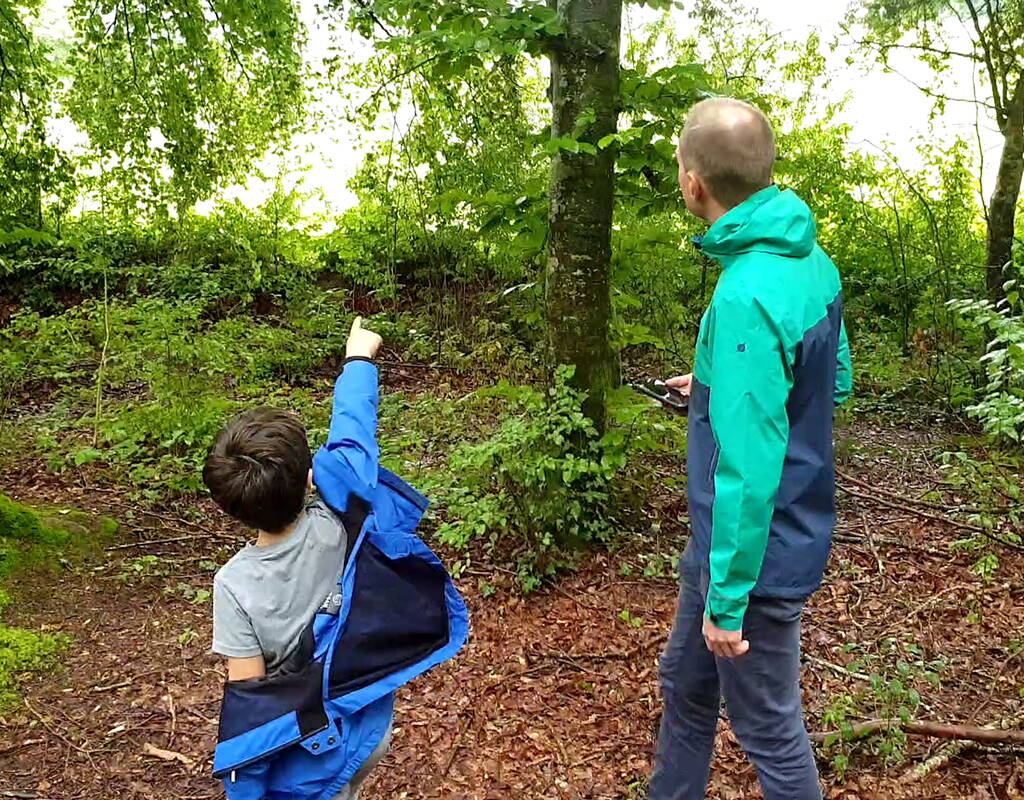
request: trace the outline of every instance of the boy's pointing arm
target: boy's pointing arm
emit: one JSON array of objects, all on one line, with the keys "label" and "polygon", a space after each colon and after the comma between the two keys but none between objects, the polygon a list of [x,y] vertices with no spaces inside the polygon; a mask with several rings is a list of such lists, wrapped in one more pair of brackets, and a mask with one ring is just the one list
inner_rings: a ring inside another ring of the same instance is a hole
[{"label": "boy's pointing arm", "polygon": [[372,361],[383,341],[379,335],[362,328],[362,317],[357,317],[352,326],[346,349],[346,362],[335,386],[330,428],[326,445],[314,458],[314,481],[327,502],[339,511],[346,510],[349,494],[354,493],[369,502],[377,480],[379,449],[376,439],[379,395],[377,366]]}]

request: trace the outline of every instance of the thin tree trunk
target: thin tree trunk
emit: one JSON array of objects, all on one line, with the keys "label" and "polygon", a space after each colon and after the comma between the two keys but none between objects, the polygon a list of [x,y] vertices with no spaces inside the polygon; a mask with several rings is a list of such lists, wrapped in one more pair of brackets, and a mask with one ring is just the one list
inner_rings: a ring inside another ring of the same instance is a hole
[{"label": "thin tree trunk", "polygon": [[[549,244],[546,277],[546,311],[552,353],[555,363],[575,366],[574,384],[588,393],[584,411],[603,429],[605,393],[619,382],[618,362],[608,340],[611,314],[610,287],[611,233],[614,181],[614,148],[606,148],[593,154],[560,150],[553,156],[549,216]],[[556,7],[566,32],[551,56],[551,97],[553,116],[552,137],[569,137],[596,146],[601,138],[616,131],[619,101],[619,50],[622,0],[557,0]]]},{"label": "thin tree trunk", "polygon": [[1004,142],[995,187],[989,203],[987,253],[986,286],[991,302],[998,302],[1005,297],[1003,285],[1008,276],[1004,271],[1012,259],[1012,246],[1015,230],[1015,214],[1024,175],[1024,79],[1022,77],[1006,110],[1006,121],[1003,127]]}]

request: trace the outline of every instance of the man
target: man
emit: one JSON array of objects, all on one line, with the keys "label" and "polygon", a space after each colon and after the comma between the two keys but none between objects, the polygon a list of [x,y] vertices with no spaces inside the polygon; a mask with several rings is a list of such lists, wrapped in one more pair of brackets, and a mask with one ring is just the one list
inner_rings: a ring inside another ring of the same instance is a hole
[{"label": "man", "polygon": [[819,779],[802,716],[799,677],[800,620],[805,599],[820,585],[834,525],[833,408],[850,394],[851,375],[838,271],[816,242],[815,223],[807,206],[792,191],[780,191],[771,181],[776,148],[770,123],[758,109],[740,101],[713,97],[693,107],[676,148],[681,191],[689,211],[711,224],[697,245],[724,268],[700,327],[694,373],[668,382],[690,394],[688,489],[692,536],[681,561],[681,590],[675,623],[660,664],[664,706],[649,796],[652,800],[694,800],[705,797],[721,696],[738,739],[756,768],[765,800],[821,800]]}]

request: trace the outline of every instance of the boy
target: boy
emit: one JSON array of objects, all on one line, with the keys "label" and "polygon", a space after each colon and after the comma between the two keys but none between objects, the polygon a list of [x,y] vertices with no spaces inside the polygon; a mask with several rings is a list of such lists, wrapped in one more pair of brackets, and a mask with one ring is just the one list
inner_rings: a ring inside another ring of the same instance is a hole
[{"label": "boy", "polygon": [[[421,561],[383,574],[375,565],[391,540],[411,533],[427,502],[396,514],[401,499],[422,497],[378,466],[379,451],[376,443],[377,371],[373,361],[382,339],[355,319],[347,342],[345,367],[337,382],[328,444],[313,459],[304,427],[292,413],[270,408],[257,408],[233,420],[218,436],[203,470],[203,480],[223,511],[257,531],[256,538],[220,569],[214,580],[213,651],[227,659],[227,681],[214,774],[224,775],[228,796],[242,800],[289,798],[354,800],[367,773],[380,761],[389,743],[393,688],[458,650],[465,609],[436,558],[416,539],[391,564],[403,564],[401,555],[411,550]],[[374,590],[408,600],[404,610],[413,621],[405,625],[372,607]],[[360,680],[353,680],[352,667],[364,670]],[[438,626],[433,640],[423,631]]]}]

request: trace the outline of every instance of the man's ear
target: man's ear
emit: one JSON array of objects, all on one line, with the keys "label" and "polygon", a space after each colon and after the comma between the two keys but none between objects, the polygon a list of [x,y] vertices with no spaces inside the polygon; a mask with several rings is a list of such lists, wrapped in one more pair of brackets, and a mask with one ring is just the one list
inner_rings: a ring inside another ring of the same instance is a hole
[{"label": "man's ear", "polygon": [[702,203],[706,200],[707,192],[706,188],[701,177],[692,171],[687,172],[688,179],[688,188],[691,200],[698,204]]},{"label": "man's ear", "polygon": [[313,479],[313,470],[309,468],[307,476],[307,491],[313,491],[314,486]]}]

